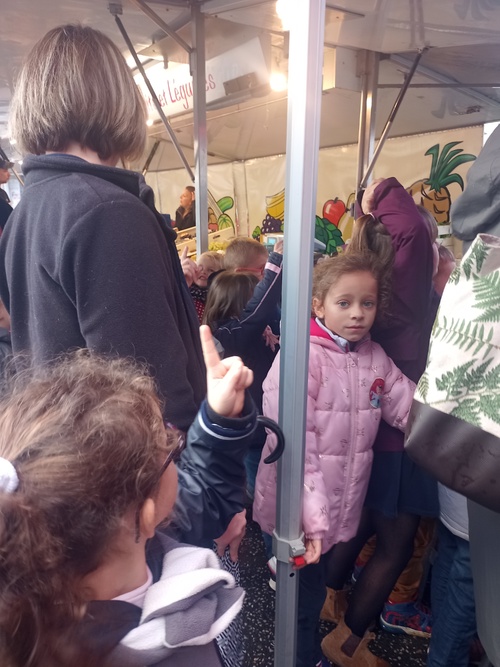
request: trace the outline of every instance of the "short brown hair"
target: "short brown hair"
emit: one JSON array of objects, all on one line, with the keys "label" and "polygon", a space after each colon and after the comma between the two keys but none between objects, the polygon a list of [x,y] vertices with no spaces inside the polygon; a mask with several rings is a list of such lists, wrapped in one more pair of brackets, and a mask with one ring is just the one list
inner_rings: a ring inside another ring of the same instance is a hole
[{"label": "short brown hair", "polygon": [[138,158],[144,149],[146,137],[146,108],[140,92],[120,51],[105,34],[91,28],[77,25],[66,25],[51,30],[33,47],[20,73],[12,100],[10,122],[11,133],[22,151],[38,154],[54,151],[63,151],[73,141],[96,152],[105,161],[111,157],[129,159]]},{"label": "short brown hair", "polygon": [[[0,493],[0,627],[2,664],[61,664],[56,660],[47,660],[57,643],[57,636],[63,637],[83,612],[85,600],[79,586],[83,576],[97,568],[129,509],[139,510],[146,499],[157,492],[162,462],[168,450],[167,436],[153,381],[134,363],[121,359],[105,360],[79,351],[49,366],[19,373],[10,392],[0,403],[0,455],[13,463],[20,481],[17,491],[10,494]],[[4,651],[10,656],[10,662],[4,661]]]},{"label": "short brown hair", "polygon": [[253,262],[259,255],[268,255],[267,249],[264,246],[254,239],[243,237],[238,237],[230,242],[225,252],[224,261],[224,268],[230,270],[243,269]]},{"label": "short brown hair", "polygon": [[[381,279],[382,269],[378,260],[374,254],[369,252],[350,252],[337,255],[318,262],[314,269],[313,276],[313,284],[312,297],[317,300],[319,304],[323,304],[330,289],[343,275],[351,273],[366,271],[372,274],[377,281],[378,286],[377,303],[377,321],[386,316],[387,302],[382,291]],[[314,310],[312,314],[314,317]]]},{"label": "short brown hair", "polygon": [[235,272],[226,270],[216,275],[211,284],[209,289],[203,317],[203,323],[208,324],[213,333],[217,327],[218,323],[223,323],[231,319],[240,317],[246,305],[252,296],[255,288],[258,283],[258,279],[253,273],[247,272]]}]

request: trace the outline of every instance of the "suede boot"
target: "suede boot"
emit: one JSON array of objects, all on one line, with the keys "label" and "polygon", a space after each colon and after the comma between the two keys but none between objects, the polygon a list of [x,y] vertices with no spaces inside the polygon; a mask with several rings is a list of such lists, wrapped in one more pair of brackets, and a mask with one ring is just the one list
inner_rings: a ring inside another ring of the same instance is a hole
[{"label": "suede boot", "polygon": [[335,590],[327,587],[327,596],[320,614],[320,619],[338,624],[347,609],[347,589]]},{"label": "suede boot", "polygon": [[368,648],[368,644],[375,636],[371,633],[366,633],[359,644],[352,656],[346,655],[341,649],[345,642],[352,634],[351,630],[347,626],[342,618],[336,628],[323,639],[321,646],[324,655],[332,662],[339,667],[390,667],[390,663],[374,655]]}]

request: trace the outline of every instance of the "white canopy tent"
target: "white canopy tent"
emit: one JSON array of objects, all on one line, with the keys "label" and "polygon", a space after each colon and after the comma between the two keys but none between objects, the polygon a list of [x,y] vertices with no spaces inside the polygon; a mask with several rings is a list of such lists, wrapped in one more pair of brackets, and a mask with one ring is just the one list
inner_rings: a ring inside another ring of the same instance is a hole
[{"label": "white canopy tent", "polygon": [[[146,4],[168,27],[167,32],[179,29],[182,40],[195,52],[190,62],[195,72],[196,114],[185,112],[170,118],[170,130],[160,123],[151,125],[150,143],[160,142],[147,168],[160,171],[185,164],[196,173],[198,192],[206,190],[206,164],[287,153],[287,188],[281,380],[280,420],[287,444],[280,468],[279,520],[277,530],[278,584],[275,667],[294,665],[294,632],[296,612],[296,581],[287,562],[289,556],[300,552],[300,514],[303,458],[308,350],[308,319],[312,256],[314,205],[318,148],[360,142],[358,184],[366,178],[376,136],[383,134],[394,136],[500,120],[499,70],[500,58],[500,3],[471,0],[288,0],[291,11],[290,33],[285,33],[273,0],[209,0],[205,2],[158,0]],[[8,156],[15,155],[6,135],[7,106],[17,67],[26,50],[53,25],[80,20],[104,31],[124,48],[124,41],[111,16],[117,13],[134,48],[146,61],[158,59],[165,64],[186,62],[187,50],[175,37],[159,33],[159,23],[146,15],[142,0],[109,4],[103,0],[41,0],[35,5],[29,0],[4,3],[0,28],[0,132],[2,149]],[[239,42],[257,37],[262,41],[269,70],[287,65],[289,94],[272,92],[264,84],[254,85],[227,79],[227,94],[205,107],[204,62],[219,56]],[[395,102],[406,75],[413,65],[415,72],[397,115]],[[205,242],[202,229],[197,230],[201,249]],[[194,41],[188,22],[195,17]]]}]

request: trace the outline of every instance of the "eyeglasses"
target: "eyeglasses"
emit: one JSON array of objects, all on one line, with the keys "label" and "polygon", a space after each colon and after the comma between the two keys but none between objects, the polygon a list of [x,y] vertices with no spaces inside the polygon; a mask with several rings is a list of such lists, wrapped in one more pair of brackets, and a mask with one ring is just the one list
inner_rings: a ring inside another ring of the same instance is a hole
[{"label": "eyeglasses", "polygon": [[169,429],[169,436],[173,443],[173,444],[160,470],[159,477],[161,477],[171,463],[173,462],[177,463],[186,445],[186,437],[184,433],[173,429]]}]

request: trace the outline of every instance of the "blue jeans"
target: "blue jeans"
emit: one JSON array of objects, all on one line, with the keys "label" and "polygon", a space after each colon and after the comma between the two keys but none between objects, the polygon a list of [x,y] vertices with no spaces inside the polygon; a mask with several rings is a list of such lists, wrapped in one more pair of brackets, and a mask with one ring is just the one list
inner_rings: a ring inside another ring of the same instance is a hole
[{"label": "blue jeans", "polygon": [[432,570],[431,593],[431,602],[433,617],[433,623],[427,667],[468,667],[470,644],[476,628],[474,593],[469,551],[469,542],[451,533],[441,522],[438,527],[438,543],[437,556]]}]

